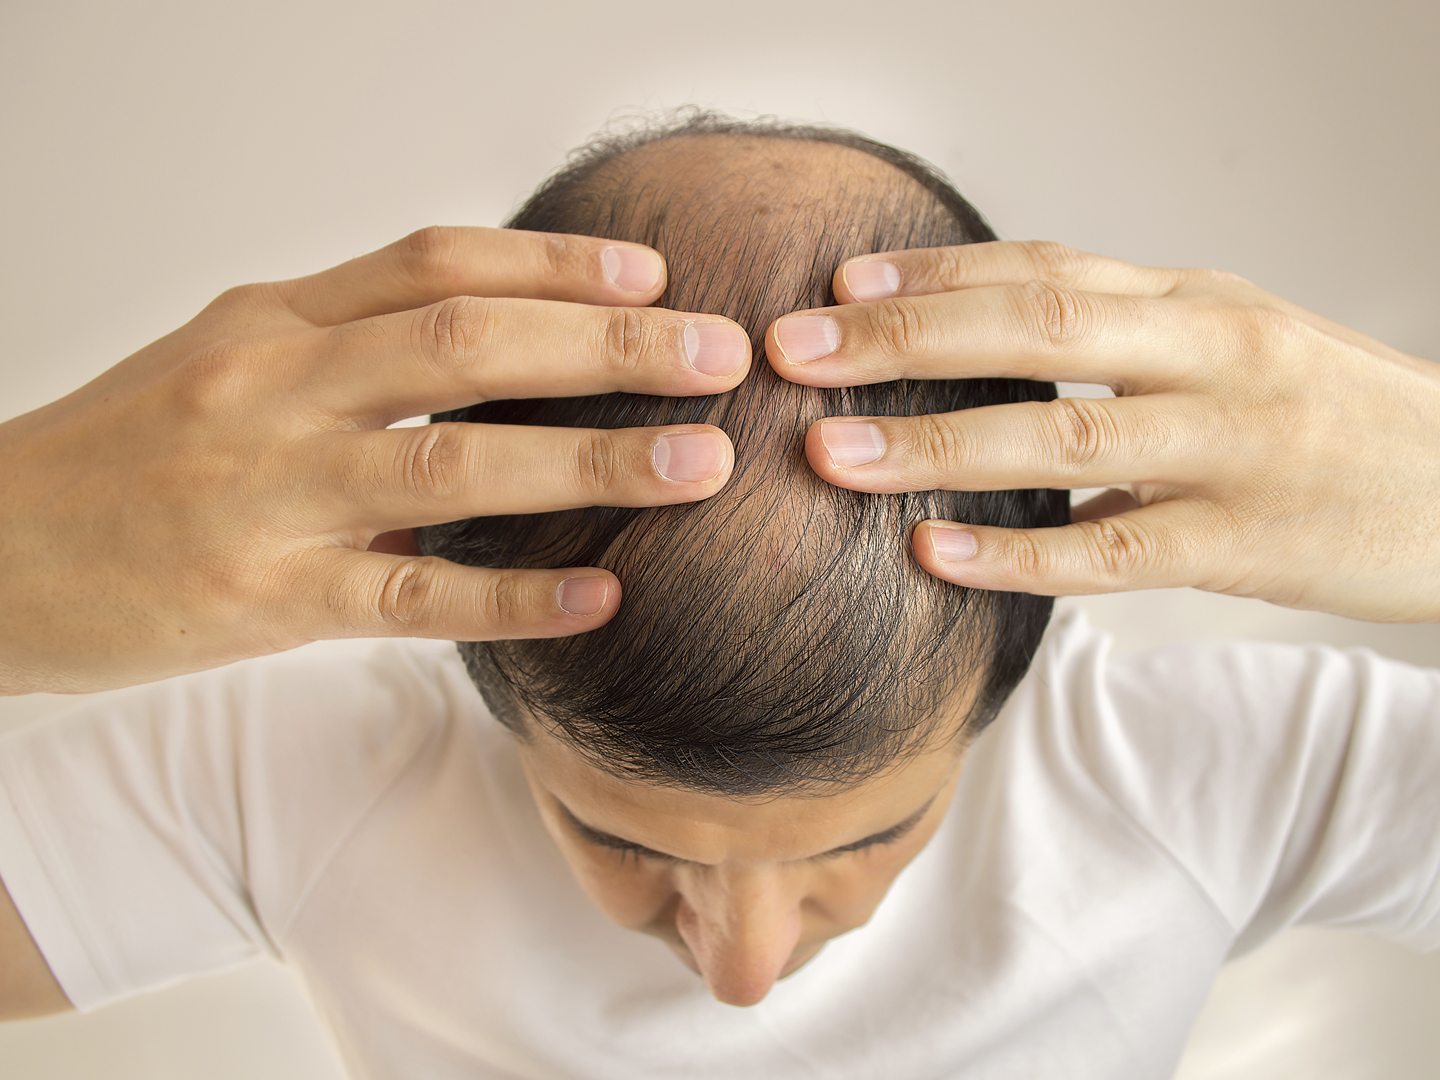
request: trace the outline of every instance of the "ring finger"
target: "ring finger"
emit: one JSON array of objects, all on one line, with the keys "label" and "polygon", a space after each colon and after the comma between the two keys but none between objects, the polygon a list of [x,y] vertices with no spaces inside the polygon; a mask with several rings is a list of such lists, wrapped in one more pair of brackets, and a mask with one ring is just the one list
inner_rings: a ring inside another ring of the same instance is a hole
[{"label": "ring finger", "polygon": [[[1135,482],[1201,482],[1216,469],[1204,447],[1215,444],[1212,419],[1207,416],[1200,398],[1180,393],[1116,399],[1066,398],[1050,401],[987,406],[944,414],[908,417],[831,417],[815,422],[807,433],[806,448],[811,467],[824,479],[837,486],[878,493],[939,489],[981,491],[1036,487],[1079,488]],[[1209,429],[1213,437],[1200,440],[1186,433]]]},{"label": "ring finger", "polygon": [[[541,513],[592,505],[637,507],[696,501],[716,493],[728,478],[733,465],[733,446],[720,429],[704,425],[641,429],[599,430],[440,422],[420,427],[328,435],[324,439],[314,480],[316,503],[330,502],[332,510],[326,525],[376,533],[479,516]],[[336,492],[344,502],[337,516],[333,511]]]}]

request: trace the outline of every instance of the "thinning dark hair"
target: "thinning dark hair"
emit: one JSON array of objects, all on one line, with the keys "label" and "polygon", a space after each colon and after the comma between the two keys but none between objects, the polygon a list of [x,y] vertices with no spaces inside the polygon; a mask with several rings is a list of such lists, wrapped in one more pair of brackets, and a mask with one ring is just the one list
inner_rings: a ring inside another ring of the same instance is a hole
[{"label": "thinning dark hair", "polygon": [[[597,508],[542,515],[475,518],[421,530],[421,550],[464,563],[496,567],[602,566],[616,572],[626,589],[621,609],[609,625],[575,637],[460,644],[467,667],[495,716],[523,737],[533,719],[545,724],[592,763],[617,776],[739,797],[820,793],[874,774],[939,737],[970,738],[990,721],[1029,666],[1051,612],[1050,598],[960,588],[924,574],[909,551],[908,532],[920,519],[939,518],[1006,527],[1054,526],[1068,521],[1067,493],[1043,490],[866,495],[821,483],[805,462],[802,439],[809,424],[825,415],[914,415],[1055,397],[1054,385],[1016,380],[902,381],[843,389],[812,389],[780,380],[763,360],[763,337],[770,322],[788,311],[833,304],[832,273],[845,258],[870,252],[994,240],[990,227],[939,172],[913,155],[844,130],[691,113],[594,141],[540,187],[506,224],[509,228],[593,235],[648,244],[667,258],[670,282],[659,306],[726,315],[749,330],[757,359],[745,383],[730,393],[694,399],[628,395],[483,403],[436,417],[443,420],[606,428],[694,423],[718,424],[736,443],[736,468],[725,490],[702,503],[645,509]],[[832,176],[813,199],[771,200],[764,194],[786,183],[783,162],[760,170],[742,149],[757,139],[834,144],[893,165],[894,178]],[[728,137],[735,161],[701,187],[671,184],[663,156],[636,152],[671,140]],[[975,694],[964,720],[939,733],[936,719],[957,692]]]}]

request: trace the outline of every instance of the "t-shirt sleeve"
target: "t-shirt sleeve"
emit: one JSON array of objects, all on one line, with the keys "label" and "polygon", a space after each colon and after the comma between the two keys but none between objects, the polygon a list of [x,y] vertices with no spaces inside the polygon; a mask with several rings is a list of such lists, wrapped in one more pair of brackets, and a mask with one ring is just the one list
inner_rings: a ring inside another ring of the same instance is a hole
[{"label": "t-shirt sleeve", "polygon": [[0,876],[71,1003],[81,1009],[234,964],[259,953],[283,953],[286,928],[329,858],[439,729],[465,682],[449,645],[382,643],[365,655],[301,651],[97,697],[54,720],[0,739]]},{"label": "t-shirt sleeve", "polygon": [[1120,807],[1193,877],[1236,931],[1235,954],[1249,950],[1287,926],[1302,923],[1357,928],[1421,949],[1440,947],[1440,672],[1416,668],[1360,650],[1226,643],[1168,647],[1110,659],[1093,671],[1097,705],[1081,724],[1095,774]]}]

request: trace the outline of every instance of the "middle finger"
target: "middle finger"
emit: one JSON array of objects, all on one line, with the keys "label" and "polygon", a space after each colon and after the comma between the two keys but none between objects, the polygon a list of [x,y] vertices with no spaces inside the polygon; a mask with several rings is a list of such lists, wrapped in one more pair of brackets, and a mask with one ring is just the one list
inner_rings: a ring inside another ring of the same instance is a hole
[{"label": "middle finger", "polygon": [[603,307],[542,300],[457,297],[423,308],[316,331],[319,343],[312,377],[323,408],[337,415],[383,425],[405,417],[459,407],[486,400],[590,395],[618,391],[682,396],[712,394],[734,388],[749,368],[749,337],[739,325],[720,316],[682,313],[656,308]]}]

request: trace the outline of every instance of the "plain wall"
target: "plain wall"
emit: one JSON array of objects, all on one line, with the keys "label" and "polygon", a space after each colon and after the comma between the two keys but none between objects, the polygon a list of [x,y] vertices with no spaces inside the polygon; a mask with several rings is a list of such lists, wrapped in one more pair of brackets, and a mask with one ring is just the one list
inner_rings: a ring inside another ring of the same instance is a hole
[{"label": "plain wall", "polygon": [[[494,224],[574,147],[608,120],[687,103],[845,124],[918,152],[944,168],[1006,238],[1046,237],[1141,263],[1222,267],[1413,354],[1440,360],[1440,64],[1440,7],[1432,2],[1070,2],[776,3],[363,3],[11,3],[0,10],[0,420],[52,400],[186,320],[228,285],[317,271],[431,223]],[[1182,1078],[1409,1079],[1440,1073],[1440,962],[1350,935],[1300,930],[1228,968],[1196,1028]],[[0,1028],[0,1074],[11,1079],[330,1078],[339,1071],[297,988],[278,966],[259,964],[99,1011]],[[1414,663],[1439,663],[1440,630],[1373,626],[1180,591],[1085,601],[1123,646],[1219,635],[1361,644]],[[0,727],[36,719],[62,703],[42,696],[0,701]]]}]

